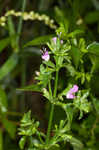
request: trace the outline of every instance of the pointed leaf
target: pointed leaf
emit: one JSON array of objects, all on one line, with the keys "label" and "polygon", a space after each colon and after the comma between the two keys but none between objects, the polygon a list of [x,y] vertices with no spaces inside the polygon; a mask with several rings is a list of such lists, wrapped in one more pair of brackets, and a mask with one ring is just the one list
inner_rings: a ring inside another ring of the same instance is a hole
[{"label": "pointed leaf", "polygon": [[39,37],[38,37],[31,41],[25,44],[24,47],[38,45],[45,44],[55,35],[47,35]]},{"label": "pointed leaf", "polygon": [[92,44],[88,45],[88,47],[87,48],[89,53],[94,55],[98,57],[99,57],[99,43],[97,42],[93,42]]},{"label": "pointed leaf", "polygon": [[80,56],[81,52],[80,51],[77,47],[73,46],[72,47],[72,48],[70,52],[73,62],[76,68],[78,68],[78,67],[80,60]]},{"label": "pointed leaf", "polygon": [[7,47],[10,42],[10,38],[8,37],[9,38],[5,38],[1,40],[0,41],[0,52],[2,52],[5,47]]},{"label": "pointed leaf", "polygon": [[9,73],[14,69],[18,61],[18,57],[16,53],[15,53],[11,55],[5,63],[6,64],[2,64],[4,65],[0,68],[0,80],[1,80]]},{"label": "pointed leaf", "polygon": [[20,149],[24,149],[24,147],[26,140],[26,136],[24,136],[20,139],[19,143]]},{"label": "pointed leaf", "polygon": [[36,92],[34,91],[38,92],[41,92],[42,87],[40,86],[42,85],[35,84],[37,85],[32,84],[34,85],[28,85],[30,86],[23,87],[17,90],[26,91],[31,91]]}]

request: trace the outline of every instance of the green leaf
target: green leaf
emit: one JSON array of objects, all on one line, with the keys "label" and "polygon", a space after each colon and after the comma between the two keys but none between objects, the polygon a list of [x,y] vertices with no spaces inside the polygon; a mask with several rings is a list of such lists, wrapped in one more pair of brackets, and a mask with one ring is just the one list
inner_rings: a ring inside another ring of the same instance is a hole
[{"label": "green leaf", "polygon": [[92,11],[94,12],[89,12],[85,17],[85,21],[87,24],[91,24],[99,21],[99,11]]},{"label": "green leaf", "polygon": [[2,64],[4,65],[0,68],[0,80],[1,80],[9,73],[14,69],[17,64],[18,60],[18,55],[15,53],[11,55],[5,63],[6,64]]},{"label": "green leaf", "polygon": [[87,49],[88,49],[89,56],[93,65],[92,72],[99,70],[99,43],[95,42],[91,43],[93,44],[88,45]]},{"label": "green leaf", "polygon": [[87,50],[88,48],[88,53],[92,54],[98,57],[99,57],[99,43],[95,42],[93,42],[93,43],[88,45]]},{"label": "green leaf", "polygon": [[33,135],[37,133],[37,129],[39,125],[39,122],[38,121],[34,121],[34,119],[31,119],[31,111],[30,111],[26,113],[25,113],[21,121],[19,131],[19,135],[28,136],[29,136]]},{"label": "green leaf", "polygon": [[32,84],[34,85],[28,85],[30,86],[23,87],[17,90],[28,91],[32,91],[41,92],[42,87],[40,86],[42,85],[35,84],[37,85]]},{"label": "green leaf", "polygon": [[[11,46],[15,52],[18,52],[19,48],[18,49],[17,36],[20,36],[16,34],[16,31],[15,31],[15,26],[14,26],[14,23],[13,23],[12,16],[10,16],[8,17],[8,29],[9,29],[9,34],[11,38]],[[17,36],[16,35],[17,35]],[[13,38],[12,38],[13,37]]]},{"label": "green leaf", "polygon": [[7,99],[5,91],[0,87],[0,108],[2,113],[6,112],[7,110]]},{"label": "green leaf", "polygon": [[77,70],[80,60],[80,56],[81,52],[80,51],[77,47],[73,46],[72,47],[70,51],[71,56],[74,64]]},{"label": "green leaf", "polygon": [[[91,107],[91,103],[89,102],[88,102],[87,98],[89,95],[89,91],[84,91],[83,95],[81,97],[81,91],[79,91],[77,97],[73,102],[76,108],[78,108],[80,111],[85,111],[83,112],[87,113],[90,111]],[[82,113],[82,112],[81,112],[81,113]]]},{"label": "green leaf", "polygon": [[59,35],[61,31],[62,35],[64,32],[66,34],[68,31],[69,26],[69,22],[66,16],[64,16],[64,12],[60,9],[57,7],[55,7],[55,18],[60,25],[60,26],[56,31]]},{"label": "green leaf", "polygon": [[98,115],[99,113],[99,99],[96,99],[96,98],[92,96],[92,98],[93,104],[97,113]]},{"label": "green leaf", "polygon": [[24,136],[20,139],[19,143],[20,149],[24,149],[25,144],[26,140],[26,136]]},{"label": "green leaf", "polygon": [[71,142],[69,143],[73,146],[74,150],[82,150],[83,148],[83,143],[79,140],[77,138],[73,137],[72,136],[67,134],[64,134],[60,137],[62,137],[64,141],[66,141]]},{"label": "green leaf", "polygon": [[39,37],[38,37],[31,41],[25,44],[24,47],[38,45],[45,44],[55,35],[47,35]]},{"label": "green leaf", "polygon": [[72,145],[74,149],[75,150],[82,150],[83,149],[83,145],[81,141],[74,137],[73,137],[69,140]]},{"label": "green leaf", "polygon": [[76,72],[75,68],[70,64],[66,64],[65,66],[68,71],[72,77],[75,76]]},{"label": "green leaf", "polygon": [[55,68],[55,64],[53,62],[49,61],[44,61],[43,63],[50,67]]},{"label": "green leaf", "polygon": [[69,122],[69,124],[71,124],[73,117],[73,107],[72,109],[71,104],[64,104],[63,107],[67,115],[67,118]]},{"label": "green leaf", "polygon": [[0,41],[0,52],[2,52],[5,47],[7,47],[10,42],[10,38],[8,37],[9,38],[5,38],[1,40]]},{"label": "green leaf", "polygon": [[7,131],[11,137],[12,138],[16,137],[15,136],[16,130],[16,125],[8,120],[6,119],[8,118],[2,117],[2,122],[4,127]]},{"label": "green leaf", "polygon": [[75,30],[67,35],[69,36],[68,37],[76,38],[74,37],[77,35],[85,33],[83,32],[85,31],[81,30],[77,29],[79,30]]}]

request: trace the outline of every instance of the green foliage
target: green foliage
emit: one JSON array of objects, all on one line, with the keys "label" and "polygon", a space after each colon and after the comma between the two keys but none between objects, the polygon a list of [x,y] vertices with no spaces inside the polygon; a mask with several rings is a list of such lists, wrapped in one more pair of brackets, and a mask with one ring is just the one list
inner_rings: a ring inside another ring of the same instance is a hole
[{"label": "green foliage", "polygon": [[97,72],[95,71],[99,70],[99,43],[95,42],[93,43],[89,45],[88,45],[87,49],[88,49],[89,56],[93,65],[92,72]]},{"label": "green foliage", "polygon": [[[0,5],[0,9],[1,15],[7,5],[11,6],[14,10],[9,10],[0,17],[0,39],[0,81],[0,150],[17,150],[21,149],[28,150],[66,150],[64,149],[72,150],[98,150],[99,146],[98,142],[99,126],[99,59],[99,42],[98,44],[99,24],[98,20],[99,18],[99,2],[95,0],[79,1],[81,0],[54,1],[44,0],[36,1],[32,0],[32,6],[30,1],[28,1],[26,8],[29,12],[25,11],[26,0],[21,0],[8,2],[6,1]],[[42,58],[47,50],[50,59],[47,60]],[[71,92],[75,84],[80,88],[75,92]],[[43,51],[41,54],[40,50],[43,45],[47,48],[43,47]],[[18,125],[18,135],[15,133]],[[23,116],[21,122],[19,122],[21,116]],[[34,9],[38,12],[29,11]],[[21,10],[23,11],[13,11],[15,10]],[[27,112],[29,108],[32,112],[31,111]],[[18,139],[19,141],[19,147],[18,144]],[[54,18],[54,20],[49,18]],[[44,24],[41,22],[44,21]]]},{"label": "green foliage", "polygon": [[47,44],[45,43],[47,42],[54,36],[52,35],[45,35],[47,36],[42,36],[35,39],[25,44],[24,47],[31,46],[39,45],[43,44]]},{"label": "green foliage", "polygon": [[[53,137],[50,137],[53,113],[53,109],[51,109],[51,112],[48,127],[47,136],[45,136],[45,141],[39,140],[41,139],[36,138],[38,142],[37,144],[33,144],[34,147],[40,149],[50,149],[54,147],[60,147],[59,143],[63,141],[66,142],[68,141],[72,145],[74,150],[78,149],[76,150],[83,149],[83,143],[71,134],[70,133],[73,120],[74,116],[75,116],[76,112],[80,112],[78,119],[82,119],[84,115],[85,114],[90,112],[92,108],[91,107],[92,104],[90,98],[89,100],[90,91],[88,87],[86,90],[79,90],[76,96],[74,96],[73,101],[68,102],[68,99],[72,99],[67,97],[66,96],[72,88],[74,83],[75,83],[79,78],[82,85],[83,83],[84,85],[86,78],[89,83],[91,76],[88,76],[88,71],[86,74],[84,71],[84,57],[86,53],[90,54],[93,48],[89,46],[86,48],[85,40],[83,38],[77,39],[76,36],[82,32],[75,30],[70,33],[66,33],[65,31],[65,27],[61,28],[62,26],[61,24],[58,30],[57,28],[56,34],[57,32],[58,36],[57,35],[48,42],[47,43],[48,46],[50,50],[49,51],[48,55],[50,56],[48,61],[47,59],[43,60],[41,65],[40,66],[40,71],[35,73],[37,75],[35,79],[38,81],[36,85],[32,85],[28,86],[25,88],[23,88],[23,90],[28,91],[35,91],[37,87],[37,92],[40,91],[41,89],[43,96],[47,99],[48,99],[54,109],[54,105],[58,106],[62,108],[66,114],[65,120],[60,120],[59,125],[55,124],[54,134]],[[38,135],[39,130],[35,126],[34,120],[30,122],[30,112],[28,112],[23,118],[21,122],[19,134],[23,136],[20,142],[20,146],[23,150],[25,144],[26,138],[26,136],[30,136],[34,137],[34,133],[36,135]],[[58,83],[59,75],[59,71],[63,68],[65,68],[67,72],[68,71],[70,80],[67,79],[67,87],[57,94]],[[72,82],[71,77],[73,76],[74,78],[74,82]],[[53,90],[52,83],[53,81],[54,83],[54,88]],[[63,39],[65,40],[61,43],[62,38]],[[61,34],[59,34],[59,31],[61,31]],[[56,71],[56,76],[54,75],[55,73]],[[41,87],[41,88],[39,91],[39,87]],[[24,124],[22,123],[26,123],[26,126]],[[25,130],[24,131],[24,126],[25,126]],[[27,146],[31,147],[30,145]],[[88,50],[91,49],[90,51]],[[52,58],[54,59],[49,59]],[[90,72],[92,71],[91,69]],[[75,93],[74,91],[73,94]],[[33,123],[28,123],[31,122]]]},{"label": "green foliage", "polygon": [[0,41],[0,52],[2,52],[3,51],[5,47],[7,47],[10,42],[10,38],[8,37],[9,38],[5,38],[1,40]]},{"label": "green foliage", "polygon": [[7,99],[5,91],[0,87],[0,113],[5,113],[7,110],[7,105],[8,107],[7,100]]},{"label": "green foliage", "polygon": [[11,137],[11,138],[15,138],[16,130],[16,125],[8,120],[3,116],[2,117],[2,122],[7,132],[8,132]]},{"label": "green foliage", "polygon": [[99,15],[99,11],[91,11],[93,12],[89,12],[85,17],[85,22],[89,24],[96,23],[98,21]]},{"label": "green foliage", "polygon": [[0,69],[0,80],[1,80],[9,73],[15,68],[18,60],[18,57],[16,53],[15,53],[10,56],[10,57],[3,65]]}]

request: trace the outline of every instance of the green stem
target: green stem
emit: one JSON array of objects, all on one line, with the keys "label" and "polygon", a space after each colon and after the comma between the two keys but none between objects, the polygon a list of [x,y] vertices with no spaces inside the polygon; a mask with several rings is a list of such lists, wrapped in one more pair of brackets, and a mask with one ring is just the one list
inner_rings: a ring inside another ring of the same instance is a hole
[{"label": "green stem", "polygon": [[[19,43],[20,36],[19,36],[21,32],[22,28],[22,22],[23,20],[22,15],[19,20],[18,29],[17,31],[18,35],[17,39],[17,43]],[[25,9],[26,5],[26,0],[23,0],[22,7],[22,11],[21,9],[22,13],[23,13]]]},{"label": "green stem", "polygon": [[[22,58],[21,63],[21,70],[22,68],[21,77],[21,85],[23,88],[26,82],[26,60],[23,59],[25,58]],[[22,94],[21,97],[21,111],[24,112],[25,108],[25,100],[24,102],[25,98],[25,94]]]},{"label": "green stem", "polygon": [[57,89],[58,79],[58,71],[56,71],[56,77],[55,81],[54,92],[53,97],[55,98],[57,93]]},{"label": "green stem", "polygon": [[49,91],[51,99],[52,99],[52,94],[51,85],[51,81],[49,81],[48,88],[49,86]]},{"label": "green stem", "polygon": [[[26,65],[24,61],[24,58],[22,58],[21,62],[22,64],[21,69],[22,67],[21,80],[21,86],[24,86],[25,85],[26,77]],[[23,20],[22,15],[19,19],[19,22],[17,32],[18,36],[16,40],[16,43],[19,45],[20,34],[22,29],[22,24]],[[24,111],[25,107],[24,98],[25,100],[25,95],[22,95],[21,98],[21,106],[22,106],[21,110]],[[26,0],[23,0],[22,3],[22,7],[21,12],[23,13],[25,9],[26,5]],[[20,48],[19,47],[19,49],[20,49]]]},{"label": "green stem", "polygon": [[[53,117],[54,111],[54,104],[51,104],[51,108],[49,120],[48,126],[47,133],[46,143],[50,142],[49,141],[51,129]],[[53,98],[55,98],[57,93],[57,89],[58,77],[58,70],[56,73],[55,85],[54,90]],[[51,87],[49,83],[49,92],[51,92]]]},{"label": "green stem", "polygon": [[47,133],[46,143],[50,142],[49,141],[51,129],[53,117],[54,110],[54,106],[55,105],[51,104],[51,108],[49,120],[48,126]]}]

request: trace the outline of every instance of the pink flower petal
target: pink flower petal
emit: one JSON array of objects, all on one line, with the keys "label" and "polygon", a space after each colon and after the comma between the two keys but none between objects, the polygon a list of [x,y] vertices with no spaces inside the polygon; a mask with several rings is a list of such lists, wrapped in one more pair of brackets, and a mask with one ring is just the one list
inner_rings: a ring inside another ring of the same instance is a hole
[{"label": "pink flower petal", "polygon": [[46,52],[42,55],[42,59],[46,61],[48,61],[50,58],[50,54],[49,56],[48,51],[44,51]]},{"label": "pink flower petal", "polygon": [[71,88],[69,92],[73,93],[77,92],[79,87],[76,85],[74,85],[73,88]]},{"label": "pink flower petal", "polygon": [[74,95],[78,90],[79,87],[76,85],[74,85],[73,88],[71,88],[68,92],[66,96],[67,99],[74,99],[75,97],[75,95]]},{"label": "pink flower petal", "polygon": [[53,37],[52,39],[54,43],[55,44],[56,44],[57,38],[58,37]]},{"label": "pink flower petal", "polygon": [[76,97],[74,95],[69,92],[68,92],[66,96],[67,99],[74,99]]},{"label": "pink flower petal", "polygon": [[61,40],[60,43],[63,44],[63,40]]}]

